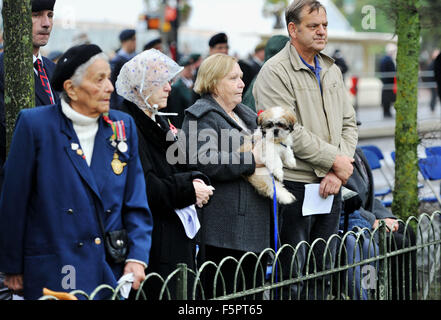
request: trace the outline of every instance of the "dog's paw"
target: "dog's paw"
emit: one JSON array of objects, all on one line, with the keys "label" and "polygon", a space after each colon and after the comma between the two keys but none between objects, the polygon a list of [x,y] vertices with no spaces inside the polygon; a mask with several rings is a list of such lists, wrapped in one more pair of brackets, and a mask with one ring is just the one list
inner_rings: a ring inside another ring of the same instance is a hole
[{"label": "dog's paw", "polygon": [[280,204],[284,204],[284,205],[293,203],[296,199],[294,195],[293,195],[289,192],[285,190],[285,192],[280,192],[278,196],[277,195],[277,200]]},{"label": "dog's paw", "polygon": [[273,172],[274,177],[278,180],[280,181],[284,181],[283,180],[284,173],[282,168],[275,168]]},{"label": "dog's paw", "polygon": [[285,166],[291,169],[295,168],[296,166],[296,161],[294,157],[291,157],[287,159],[286,158],[284,162]]},{"label": "dog's paw", "polygon": [[276,183],[276,192],[277,202],[281,204],[289,204],[293,203],[296,199],[294,195],[287,190],[281,183]]}]

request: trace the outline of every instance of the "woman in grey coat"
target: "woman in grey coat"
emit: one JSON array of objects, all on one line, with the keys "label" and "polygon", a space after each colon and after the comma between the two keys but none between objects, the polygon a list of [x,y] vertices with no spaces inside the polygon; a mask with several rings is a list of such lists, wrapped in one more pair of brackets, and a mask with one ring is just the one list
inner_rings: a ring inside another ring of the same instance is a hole
[{"label": "woman in grey coat", "polygon": [[[257,115],[248,107],[241,104],[244,85],[241,79],[242,72],[235,58],[222,54],[215,54],[206,59],[200,67],[194,90],[202,96],[196,103],[186,110],[182,129],[186,135],[189,166],[208,175],[216,191],[206,206],[200,211],[201,221],[201,230],[200,239],[205,252],[203,260],[218,263],[226,256],[232,256],[239,260],[246,251],[258,253],[271,246],[270,235],[272,216],[272,201],[259,195],[244,177],[253,174],[256,167],[263,167],[261,161],[251,152],[237,153],[245,135],[251,135],[257,126]],[[237,264],[227,263],[221,269],[227,288],[227,292],[231,292]],[[256,260],[247,258],[243,266],[248,288],[252,286],[253,277]],[[208,275],[204,287],[206,297],[212,295],[212,280]],[[262,262],[262,267],[256,275],[257,284],[262,277],[261,270],[266,271],[266,262]],[[237,291],[241,288],[242,280],[239,273],[237,281]],[[223,286],[219,278],[217,284],[218,289]]]}]

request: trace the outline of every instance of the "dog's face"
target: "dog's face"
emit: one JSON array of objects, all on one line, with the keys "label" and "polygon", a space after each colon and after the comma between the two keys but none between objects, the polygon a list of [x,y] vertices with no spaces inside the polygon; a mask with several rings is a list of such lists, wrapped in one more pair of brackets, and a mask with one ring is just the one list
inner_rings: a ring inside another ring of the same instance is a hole
[{"label": "dog's face", "polygon": [[258,118],[258,124],[261,130],[263,137],[269,139],[273,139],[275,143],[279,143],[285,140],[288,136],[293,130],[294,125],[296,121],[296,117],[293,111],[286,107],[274,107],[266,110],[261,113]]}]

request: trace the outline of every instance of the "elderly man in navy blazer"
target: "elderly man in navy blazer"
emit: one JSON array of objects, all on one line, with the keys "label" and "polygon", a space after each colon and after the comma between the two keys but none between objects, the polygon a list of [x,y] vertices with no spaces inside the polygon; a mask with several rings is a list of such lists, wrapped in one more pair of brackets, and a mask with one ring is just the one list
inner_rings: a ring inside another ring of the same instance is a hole
[{"label": "elderly man in navy blazer", "polygon": [[[144,177],[138,154],[138,140],[134,121],[129,115],[115,110],[109,110],[109,102],[113,87],[110,81],[110,67],[107,58],[97,45],[83,45],[71,48],[61,57],[54,72],[52,83],[55,90],[62,91],[59,104],[22,110],[18,117],[9,155],[4,167],[5,173],[4,186],[0,199],[0,271],[6,273],[5,284],[15,292],[23,289],[25,299],[35,299],[41,297],[43,287],[56,291],[82,290],[89,294],[101,283],[116,287],[118,279],[124,274],[134,273],[133,289],[138,289],[145,275],[151,243],[152,219],[147,201]],[[106,249],[108,236],[112,231],[125,232],[128,238],[118,244],[127,245],[127,253],[122,261],[116,263]],[[72,277],[66,281],[67,269]]]},{"label": "elderly man in navy blazer", "polygon": [[[35,89],[35,106],[39,106],[53,104],[58,102],[58,96],[51,86],[49,81],[55,68],[55,64],[50,60],[40,54],[40,47],[45,46],[48,42],[53,25],[53,21],[55,0],[32,0],[32,33],[33,53]],[[0,168],[3,164],[6,157],[6,136],[5,117],[4,94],[4,53],[0,53],[0,58]]]}]

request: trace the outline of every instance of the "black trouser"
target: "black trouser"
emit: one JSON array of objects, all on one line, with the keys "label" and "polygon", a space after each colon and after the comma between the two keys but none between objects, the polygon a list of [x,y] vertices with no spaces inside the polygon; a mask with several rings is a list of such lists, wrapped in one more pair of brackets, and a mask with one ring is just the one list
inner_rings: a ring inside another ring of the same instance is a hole
[{"label": "black trouser", "polygon": [[[416,285],[417,287],[416,255],[416,251],[409,251],[411,252],[401,254],[390,258],[390,269],[391,273],[389,276],[391,281],[390,286],[392,292],[389,291],[389,298],[393,300],[407,300],[415,298],[413,295],[417,290]],[[388,251],[393,251],[417,245],[416,244],[416,237],[414,232],[409,225],[406,231],[406,235],[404,235],[404,224],[400,223],[397,231],[393,233],[393,239],[389,242],[390,239],[387,239]],[[388,247],[391,242],[391,248]],[[392,235],[388,233],[388,237]]]},{"label": "black trouser", "polygon": [[[262,286],[264,283],[264,279],[268,261],[267,257],[264,257],[254,276],[257,260],[254,256],[250,255],[245,258],[242,264],[243,276],[240,270],[235,280],[235,275],[238,264],[230,259],[224,263],[220,269],[222,273],[222,278],[219,274],[216,281],[216,297],[222,296],[226,294],[230,294],[234,292],[234,284],[236,284],[236,288],[235,292],[239,292],[244,290]],[[226,257],[232,257],[239,261],[246,252],[236,250],[205,245],[205,261],[212,261],[219,267],[222,260]],[[210,265],[202,272],[201,276],[204,292],[204,298],[209,299],[213,298],[214,278],[217,270],[214,266]],[[251,299],[262,300],[263,298],[263,293],[252,295],[240,299],[253,300]],[[245,279],[245,289],[243,285]],[[222,280],[223,276],[224,283]]]},{"label": "black trouser", "polygon": [[[321,238],[327,241],[331,235],[338,234],[338,230],[341,208],[341,192],[335,196],[330,214],[324,214],[308,216],[303,216],[302,211],[305,189],[305,183],[284,181],[285,187],[296,197],[296,201],[292,204],[280,207],[280,236],[281,246],[288,244],[295,248],[301,241],[305,241],[311,245],[316,239]],[[310,281],[308,284],[300,284],[291,286],[291,288],[284,288],[283,293],[283,299],[289,299],[305,298],[312,299],[325,299],[329,291],[327,284],[329,277]],[[304,275],[309,251],[309,246],[305,245],[301,245],[296,255],[296,259],[292,262],[293,256],[293,250],[284,248],[280,256],[283,279],[296,278],[299,274]],[[326,253],[326,258],[323,262],[323,255],[326,245],[322,240],[315,245],[313,250],[314,256],[309,259],[309,272],[319,271],[322,270],[324,265],[327,270],[332,264],[331,258],[335,258],[336,241],[333,241]],[[292,273],[290,273],[291,263],[293,263]],[[317,289],[317,295],[314,293]]]},{"label": "black trouser", "polygon": [[383,115],[386,117],[390,117],[392,116],[391,111],[390,109],[392,104],[395,102],[396,98],[395,94],[392,89],[383,89],[382,92],[382,96],[381,101],[383,109]]}]

